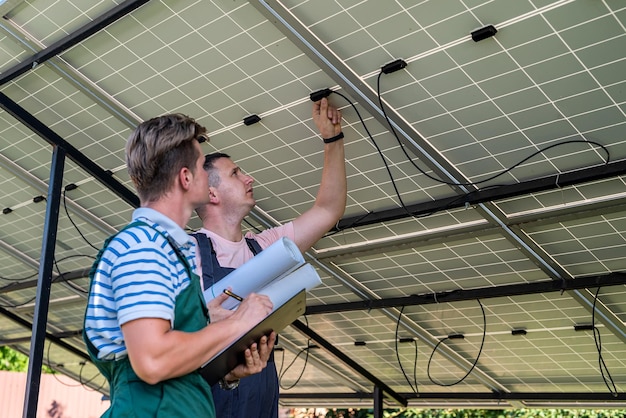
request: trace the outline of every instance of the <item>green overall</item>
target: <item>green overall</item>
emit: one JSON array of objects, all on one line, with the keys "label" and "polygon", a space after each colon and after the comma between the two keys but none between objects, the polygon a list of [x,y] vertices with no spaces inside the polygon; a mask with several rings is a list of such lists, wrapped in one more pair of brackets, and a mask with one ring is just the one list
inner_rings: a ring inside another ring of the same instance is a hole
[{"label": "green overall", "polygon": [[[154,385],[147,384],[136,375],[127,357],[117,360],[97,360],[97,350],[89,340],[84,331],[83,336],[91,359],[109,382],[111,405],[102,417],[112,418],[127,417],[137,418],[158,417],[166,418],[181,417],[216,418],[210,385],[197,372],[160,382]],[[176,299],[175,310],[174,330],[194,332],[204,328],[208,321],[208,313],[202,296],[199,277],[193,273],[187,261],[173,241],[165,237],[171,244],[179,259],[185,266],[188,273],[191,277],[191,284],[180,293]],[[110,237],[100,251],[90,273],[91,284],[97,266],[103,252],[113,237]],[[148,225],[140,221],[129,224],[125,229],[140,224]]]}]

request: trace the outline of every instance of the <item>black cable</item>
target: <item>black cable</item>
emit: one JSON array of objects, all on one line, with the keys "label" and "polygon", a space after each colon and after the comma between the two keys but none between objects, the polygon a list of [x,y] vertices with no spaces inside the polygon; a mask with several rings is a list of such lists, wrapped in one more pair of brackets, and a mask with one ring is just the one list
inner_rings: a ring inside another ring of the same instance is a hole
[{"label": "black cable", "polygon": [[[281,365],[280,369],[278,373],[279,387],[284,390],[288,390],[291,389],[297,385],[301,379],[308,363],[309,351],[312,347],[310,343],[311,343],[311,339],[307,339],[307,346],[300,350],[289,364],[283,371],[284,359],[284,349],[282,355]],[[304,351],[306,354],[304,361],[304,364],[300,373],[300,374],[293,384],[289,386],[283,386],[282,381],[285,374],[294,363],[295,361]],[[305,315],[306,325],[308,329],[308,320]]]},{"label": "black cable", "polygon": [[258,233],[261,233],[262,231],[261,229],[251,223],[251,222],[244,218],[243,220],[250,228],[255,230],[257,234]]},{"label": "black cable", "polygon": [[[77,291],[84,294],[86,294],[89,292],[87,290],[80,287],[75,284],[70,280],[65,281],[65,282],[68,286]],[[54,256],[53,257],[53,263],[57,271],[57,277],[53,278],[51,282],[52,283],[53,283],[57,280],[63,277],[63,274],[60,269],[58,265],[58,262]],[[77,256],[84,256],[82,255],[71,255],[63,258],[63,260]]]},{"label": "black cable", "polygon": [[[99,392],[104,386],[107,382],[105,378],[104,382],[100,386],[94,389],[86,385],[97,377],[102,375],[99,373],[95,375],[90,379],[84,382],[82,378],[82,373],[83,369],[86,364],[86,361],[79,362],[80,366],[78,378],[78,384],[74,385],[69,384],[62,381],[57,377],[57,370],[53,368],[50,360],[50,349],[52,345],[52,341],[48,341],[48,346],[46,350],[46,359],[45,357],[46,364],[50,370],[52,370],[55,380],[64,386],[69,387],[79,387],[81,386],[90,391]],[[57,368],[62,368],[65,366],[57,364]]]},{"label": "black cable", "polygon": [[[388,124],[391,131],[408,161],[422,174],[434,181],[452,186],[477,186],[481,184],[492,180],[512,170],[535,156],[555,147],[575,143],[582,143],[594,145],[602,149],[606,154],[605,164],[610,163],[610,153],[606,146],[595,141],[589,140],[570,140],[552,144],[540,149],[513,165],[496,174],[484,179],[474,182],[449,182],[433,176],[429,174],[419,167],[408,154],[404,145],[400,140],[385,110],[380,91],[380,79],[383,72],[381,71],[378,76],[377,81],[377,95],[379,102],[380,108]],[[394,189],[396,195],[401,206],[408,215],[417,217],[417,218],[429,216],[450,206],[454,202],[450,202],[441,208],[437,209],[433,209],[430,213],[417,216],[411,214],[404,202],[398,189],[388,164],[384,155],[369,131],[363,119],[355,105],[349,98],[337,91],[330,91],[342,97],[353,107],[361,123],[381,158],[384,164]],[[352,226],[348,225],[329,233],[326,236],[332,235]],[[459,196],[459,200],[467,199],[465,198],[475,191],[471,191]],[[369,212],[363,216],[364,218],[374,212]]]},{"label": "black cable", "polygon": [[[88,380],[84,382],[82,376],[83,369],[86,364],[86,360],[79,363],[81,367],[80,367],[78,376],[78,380],[79,384],[75,385],[70,385],[61,381],[55,376],[56,380],[63,385],[69,387],[77,387],[82,386],[87,390],[96,392],[103,388],[106,383],[107,383],[106,378],[100,386],[94,389],[86,385],[96,378],[96,377],[101,376],[101,373],[98,373]],[[51,370],[55,371],[52,366],[50,362],[50,349],[52,345],[52,342],[49,342],[47,351],[46,356],[46,362],[48,366]],[[65,367],[63,366],[57,364],[57,367]]]},{"label": "black cable", "polygon": [[[58,382],[64,386],[69,387],[80,387],[81,385],[80,383],[73,385],[63,382],[56,376],[57,374],[56,370],[52,367],[52,365],[50,361],[50,349],[52,345],[52,341],[48,341],[48,346],[46,352],[46,362],[47,366],[55,373],[52,373],[56,381]],[[57,364],[57,367],[64,367],[61,365]]]},{"label": "black cable", "polygon": [[381,75],[385,73],[382,71],[378,74],[377,83],[377,93],[380,107],[393,135],[396,139],[406,157],[417,170],[428,178],[437,182],[453,186],[475,186],[492,180],[512,170],[535,156],[555,147],[575,143],[584,143],[594,145],[602,149],[606,154],[605,164],[610,163],[610,154],[606,146],[595,141],[589,140],[569,140],[552,144],[540,149],[526,157],[517,163],[490,177],[474,182],[463,182],[465,183],[449,182],[430,175],[419,167],[408,154],[402,142],[399,138],[386,112],[382,101],[380,87],[380,81]]},{"label": "black cable", "polygon": [[93,380],[99,376],[103,375],[99,372],[93,376],[93,377],[86,381],[84,381],[82,375],[85,364],[86,366],[86,361],[84,361],[80,363],[81,367],[79,371],[79,381],[80,385],[87,389],[91,391],[98,392],[107,384],[107,380],[105,378],[102,384],[96,388],[90,388],[87,384],[93,381]]},{"label": "black cable", "polygon": [[600,287],[598,287],[595,293],[594,300],[592,308],[592,321],[594,342],[598,353],[598,357],[599,369],[604,382],[611,395],[618,398],[618,392],[614,381],[607,367],[602,355],[601,338],[600,331],[595,325],[595,319],[596,303],[600,289]]},{"label": "black cable", "polygon": [[481,309],[483,317],[483,332],[482,339],[478,354],[476,358],[471,367],[463,377],[457,381],[453,383],[446,384],[435,381],[431,376],[430,371],[430,367],[433,356],[440,344],[446,340],[450,339],[450,336],[447,336],[439,341],[435,346],[430,356],[427,367],[427,372],[429,380],[434,384],[445,387],[453,386],[464,381],[467,376],[473,371],[478,362],[483,349],[484,344],[486,336],[486,315],[482,304],[478,298],[477,300]]},{"label": "black cable", "polygon": [[413,366],[413,379],[416,387],[414,387],[407,375],[404,369],[400,359],[398,345],[399,337],[398,335],[400,322],[405,306],[403,305],[400,311],[396,325],[395,334],[395,350],[398,363],[401,370],[405,378],[411,389],[415,394],[419,394],[417,381],[416,376],[417,356],[418,358],[417,342],[413,339],[415,350],[415,354]]},{"label": "black cable", "polygon": [[358,110],[352,101],[350,100],[344,95],[336,91],[332,92],[344,98],[352,107],[355,111],[358,117],[368,136],[375,147],[383,162],[393,187],[396,195],[400,203],[402,208],[410,215],[403,201],[399,192],[392,174],[385,157],[378,145],[371,134]]},{"label": "black cable", "polygon": [[80,230],[71,217],[68,210],[66,202],[66,189],[64,189],[63,192],[63,204],[67,218],[69,219],[71,223],[84,241],[90,246],[97,251],[101,250],[95,246],[88,240],[87,239]]},{"label": "black cable", "polygon": [[[83,257],[91,258],[95,260],[96,257],[91,255],[81,254],[75,254],[66,256],[58,260],[57,261],[53,255],[53,263],[57,271],[57,276],[52,279],[51,284],[63,277],[63,274],[60,269],[57,263],[65,260],[70,258]],[[9,309],[13,308],[17,308],[25,305],[31,302],[36,299],[36,295],[31,298],[25,301],[21,302],[17,304],[12,304],[6,305],[0,304],[0,307]],[[7,279],[14,282],[0,288],[0,293],[5,293],[15,286],[19,284],[16,279]],[[69,286],[78,291],[85,294],[89,292],[76,285],[70,281],[65,281]],[[21,280],[23,280],[36,276],[39,274],[36,273]]]},{"label": "black cable", "polygon": [[[302,348],[296,355],[285,369],[279,376],[279,385],[281,389],[286,390],[292,389],[294,387],[298,384],[302,377],[306,368],[308,361],[309,351],[312,347],[310,344],[310,340],[307,341],[307,347]],[[289,386],[283,386],[282,380],[285,374],[295,361],[304,351],[306,353],[304,361],[304,365],[301,370],[300,374],[293,384]],[[284,351],[283,354],[284,357]]]}]

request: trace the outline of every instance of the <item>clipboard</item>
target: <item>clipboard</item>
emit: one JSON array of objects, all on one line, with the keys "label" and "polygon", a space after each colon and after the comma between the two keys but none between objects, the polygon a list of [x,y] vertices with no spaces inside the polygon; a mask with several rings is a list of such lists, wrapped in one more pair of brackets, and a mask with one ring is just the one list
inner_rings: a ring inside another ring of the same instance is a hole
[{"label": "clipboard", "polygon": [[293,322],[300,316],[304,314],[306,307],[306,291],[303,289],[277,309],[272,312],[255,326],[233,342],[214,357],[201,366],[199,371],[203,378],[211,385],[215,384],[229,372],[239,364],[244,362],[244,351],[253,343],[257,341],[264,335],[269,335],[273,330],[277,333]]}]

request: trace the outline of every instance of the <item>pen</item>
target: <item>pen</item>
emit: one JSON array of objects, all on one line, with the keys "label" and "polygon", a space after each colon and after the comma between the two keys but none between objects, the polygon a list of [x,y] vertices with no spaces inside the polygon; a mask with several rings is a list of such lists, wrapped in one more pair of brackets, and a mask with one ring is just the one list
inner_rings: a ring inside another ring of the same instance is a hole
[{"label": "pen", "polygon": [[236,294],[235,294],[228,289],[224,289],[223,292],[229,296],[232,297],[237,300],[241,302],[242,300],[243,302],[243,298]]}]

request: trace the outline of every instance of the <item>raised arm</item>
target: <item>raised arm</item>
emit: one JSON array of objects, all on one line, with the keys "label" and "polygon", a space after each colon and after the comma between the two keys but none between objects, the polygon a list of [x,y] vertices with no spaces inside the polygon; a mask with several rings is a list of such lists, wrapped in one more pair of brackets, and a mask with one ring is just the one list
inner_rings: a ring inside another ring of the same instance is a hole
[{"label": "raised arm", "polygon": [[[347,192],[347,185],[345,163],[344,140],[339,139],[329,143],[324,143],[324,164],[322,172],[322,177],[314,205],[294,220],[295,242],[302,252],[307,250],[337,223],[345,211]],[[313,104],[312,116],[323,140],[337,137],[341,132],[341,112],[336,108],[330,105],[327,98],[323,99]]]}]

